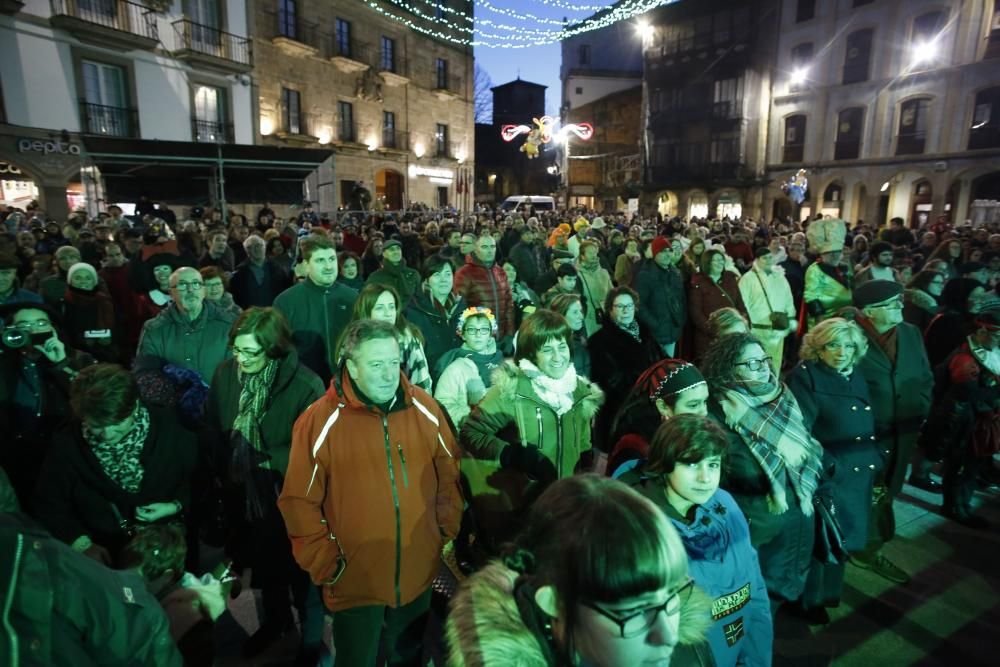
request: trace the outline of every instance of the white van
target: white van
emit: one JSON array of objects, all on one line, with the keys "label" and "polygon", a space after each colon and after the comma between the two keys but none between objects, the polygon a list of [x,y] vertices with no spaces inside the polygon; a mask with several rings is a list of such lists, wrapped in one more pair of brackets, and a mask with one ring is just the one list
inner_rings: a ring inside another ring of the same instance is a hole
[{"label": "white van", "polygon": [[555,210],[555,203],[554,198],[550,196],[535,195],[533,196],[511,196],[505,199],[500,208],[503,212],[514,212],[516,211],[523,212],[529,204],[535,212],[546,211],[551,211]]}]

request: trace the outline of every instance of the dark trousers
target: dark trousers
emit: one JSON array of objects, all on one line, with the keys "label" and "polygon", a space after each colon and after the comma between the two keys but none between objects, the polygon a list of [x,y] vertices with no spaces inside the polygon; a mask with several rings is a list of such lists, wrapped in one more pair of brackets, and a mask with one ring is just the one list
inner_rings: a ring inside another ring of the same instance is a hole
[{"label": "dark trousers", "polygon": [[959,451],[951,451],[945,459],[942,479],[943,485],[943,504],[946,509],[970,511],[972,498],[976,489],[977,481],[982,462],[989,459],[978,459],[971,450],[971,443],[967,443],[964,447],[957,448]]},{"label": "dark trousers", "polygon": [[827,564],[812,558],[801,600],[801,606],[805,609],[824,607],[833,607],[839,605],[842,593],[846,567],[845,564]]},{"label": "dark trousers", "polygon": [[336,664],[347,667],[376,665],[381,642],[384,658],[391,667],[417,667],[421,665],[423,641],[431,599],[431,588],[408,604],[395,608],[378,605],[358,607],[332,613],[333,622],[332,635],[335,652]]},{"label": "dark trousers", "polygon": [[869,539],[864,549],[852,556],[864,562],[872,562],[882,549],[883,545],[894,537],[895,531],[895,521],[893,509],[893,495],[886,486],[882,486],[877,481],[873,491],[873,502],[869,525]]}]

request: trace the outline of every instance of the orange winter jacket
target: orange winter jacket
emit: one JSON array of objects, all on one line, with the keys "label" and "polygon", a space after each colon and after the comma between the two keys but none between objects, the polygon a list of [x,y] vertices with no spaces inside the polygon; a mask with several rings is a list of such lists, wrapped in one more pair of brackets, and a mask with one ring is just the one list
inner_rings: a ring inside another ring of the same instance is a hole
[{"label": "orange winter jacket", "polygon": [[[284,519],[296,561],[324,591],[324,602],[331,612],[367,605],[402,606],[414,600],[428,588],[439,568],[443,543],[457,536],[463,504],[459,483],[459,451],[452,431],[442,410],[429,394],[410,383],[402,373],[398,397],[388,413],[361,402],[345,370],[333,379],[326,394],[307,409],[295,422],[289,463],[278,505]],[[330,537],[335,536],[347,558],[346,569],[336,585],[324,585],[337,569],[338,546]]]}]

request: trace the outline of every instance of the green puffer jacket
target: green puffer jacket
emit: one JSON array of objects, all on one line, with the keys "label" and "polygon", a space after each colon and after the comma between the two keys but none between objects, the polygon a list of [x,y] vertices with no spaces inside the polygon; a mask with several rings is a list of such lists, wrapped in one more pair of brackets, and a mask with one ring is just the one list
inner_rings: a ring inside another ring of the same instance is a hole
[{"label": "green puffer jacket", "polygon": [[349,322],[358,293],[342,283],[336,281],[331,287],[320,287],[307,278],[300,283],[284,291],[274,301],[274,307],[284,314],[293,333],[293,338],[301,363],[316,373],[326,386],[332,377],[332,369],[336,368],[335,358],[336,346],[341,333]]},{"label": "green puffer jacket", "polygon": [[165,365],[172,364],[198,372],[206,383],[210,381],[217,367],[229,356],[228,338],[231,327],[236,318],[232,313],[223,310],[214,304],[206,301],[201,314],[193,322],[172,303],[156,317],[144,323],[134,365],[134,371],[159,370]]},{"label": "green puffer jacket", "polygon": [[540,492],[539,483],[531,480],[523,473],[509,469],[501,469],[499,459],[501,451],[510,444],[538,447],[554,465],[560,479],[574,474],[582,454],[592,448],[591,427],[593,418],[604,401],[604,394],[597,385],[582,377],[578,378],[572,410],[560,417],[552,407],[537,395],[530,380],[510,361],[494,372],[492,386],[461,427],[460,442],[467,455],[462,460],[462,473],[468,483],[480,528],[493,538],[503,541],[514,528],[515,515],[530,504],[530,500]]}]

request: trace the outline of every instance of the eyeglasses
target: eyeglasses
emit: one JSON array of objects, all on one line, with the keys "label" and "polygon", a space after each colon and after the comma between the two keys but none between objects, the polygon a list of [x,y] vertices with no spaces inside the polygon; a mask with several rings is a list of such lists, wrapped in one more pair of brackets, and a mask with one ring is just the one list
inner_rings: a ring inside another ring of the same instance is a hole
[{"label": "eyeglasses", "polygon": [[751,359],[733,364],[736,366],[745,366],[750,372],[756,372],[765,369],[769,369],[772,358],[770,355],[759,359]]},{"label": "eyeglasses", "polygon": [[875,308],[894,309],[902,309],[904,305],[901,297],[888,302],[879,304],[875,304],[869,307]]},{"label": "eyeglasses", "polygon": [[613,308],[625,312],[627,312],[635,309],[635,306],[632,302],[627,304],[613,304]]},{"label": "eyeglasses", "polygon": [[234,347],[230,347],[231,350],[234,356],[241,356],[248,359],[252,359],[260,357],[265,351],[263,348],[255,350],[248,350]]},{"label": "eyeglasses", "polygon": [[41,332],[49,330],[52,326],[50,321],[46,320],[37,320],[35,321],[18,323],[11,326],[10,328],[16,329],[23,332]]},{"label": "eyeglasses", "polygon": [[594,603],[588,602],[581,603],[586,607],[609,619],[617,625],[620,631],[620,637],[626,639],[638,636],[650,628],[655,622],[661,612],[669,616],[678,614],[682,604],[689,600],[695,581],[689,578],[686,583],[675,591],[669,594],[661,604],[655,605],[623,618],[615,615]]},{"label": "eyeglasses", "polygon": [[191,282],[180,281],[176,283],[175,288],[179,291],[198,291],[204,287],[204,283],[199,281]]},{"label": "eyeglasses", "polygon": [[483,336],[490,335],[492,331],[492,327],[467,327],[464,332],[468,335],[476,335]]}]

